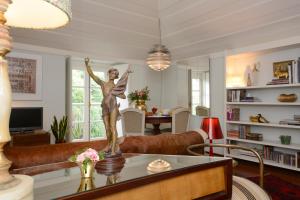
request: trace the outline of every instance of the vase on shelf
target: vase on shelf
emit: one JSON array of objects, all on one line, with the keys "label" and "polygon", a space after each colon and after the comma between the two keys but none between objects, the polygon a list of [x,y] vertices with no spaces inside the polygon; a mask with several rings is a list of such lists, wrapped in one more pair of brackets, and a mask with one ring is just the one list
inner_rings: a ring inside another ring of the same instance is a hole
[{"label": "vase on shelf", "polygon": [[81,177],[84,178],[89,178],[93,177],[93,175],[95,168],[95,163],[91,162],[88,162],[84,163],[78,163],[79,169],[80,167]]},{"label": "vase on shelf", "polygon": [[146,100],[136,100],[135,108],[136,106],[136,108],[141,110],[147,112],[147,107],[145,101]]}]

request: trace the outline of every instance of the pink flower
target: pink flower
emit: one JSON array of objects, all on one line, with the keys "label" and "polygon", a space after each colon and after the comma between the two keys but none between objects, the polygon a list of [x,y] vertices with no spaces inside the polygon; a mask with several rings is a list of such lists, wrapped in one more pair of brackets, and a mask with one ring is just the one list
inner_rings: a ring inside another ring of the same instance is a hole
[{"label": "pink flower", "polygon": [[77,162],[83,163],[84,160],[89,159],[93,162],[95,162],[99,161],[99,156],[97,151],[93,149],[90,148],[88,149],[77,156],[76,161]]},{"label": "pink flower", "polygon": [[77,156],[76,161],[76,162],[83,163],[83,162],[85,159],[85,157],[83,153],[81,153],[81,154]]}]

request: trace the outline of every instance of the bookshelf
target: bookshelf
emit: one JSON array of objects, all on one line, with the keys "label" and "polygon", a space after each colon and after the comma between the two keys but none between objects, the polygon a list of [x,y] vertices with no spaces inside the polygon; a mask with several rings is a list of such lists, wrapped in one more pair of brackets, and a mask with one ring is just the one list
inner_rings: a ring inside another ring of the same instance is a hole
[{"label": "bookshelf", "polygon": [[[273,69],[273,63],[290,60],[298,61],[300,54],[300,45],[281,48],[276,48],[263,52],[252,52],[248,55],[244,53],[242,54],[229,55],[226,57],[225,78],[226,82],[225,91],[225,129],[224,134],[226,143],[239,145],[254,148],[263,156],[265,164],[291,170],[300,171],[300,123],[296,125],[284,124],[278,123],[281,121],[293,120],[294,115],[300,115],[300,83],[293,81],[288,84],[266,85],[274,78]],[[257,162],[256,158],[240,150],[234,150],[229,153],[225,151],[225,155],[231,157],[250,161]],[[280,94],[296,94],[298,98],[295,102],[279,102],[277,99]],[[254,64],[259,66],[259,71],[256,75],[251,75],[251,86],[247,86],[247,78],[246,73]],[[249,116],[255,116],[260,114],[267,119],[270,123],[263,123],[251,122]],[[281,135],[286,135],[291,136],[291,145],[281,144],[279,137]],[[228,114],[231,109],[238,109],[238,119],[229,119],[232,113]],[[262,137],[254,139],[246,136],[248,132],[258,135],[262,135]],[[253,98],[250,101],[244,96]]]}]

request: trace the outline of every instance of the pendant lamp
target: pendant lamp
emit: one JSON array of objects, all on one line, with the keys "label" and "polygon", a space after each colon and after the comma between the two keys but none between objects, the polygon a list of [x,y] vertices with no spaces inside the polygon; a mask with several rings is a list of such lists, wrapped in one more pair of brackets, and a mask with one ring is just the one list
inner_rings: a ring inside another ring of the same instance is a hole
[{"label": "pendant lamp", "polygon": [[168,49],[163,45],[162,46],[161,37],[161,31],[160,18],[159,21],[159,34],[160,42],[159,44],[155,44],[148,54],[148,56],[146,60],[147,65],[152,69],[157,71],[161,71],[167,69],[171,64],[171,55]]}]

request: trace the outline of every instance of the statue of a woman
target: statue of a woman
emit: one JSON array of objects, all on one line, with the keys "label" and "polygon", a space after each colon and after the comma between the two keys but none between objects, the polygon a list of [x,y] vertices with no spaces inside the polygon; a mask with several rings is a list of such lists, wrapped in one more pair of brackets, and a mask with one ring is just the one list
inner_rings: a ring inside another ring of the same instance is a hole
[{"label": "statue of a woman", "polygon": [[101,88],[103,94],[103,98],[101,106],[102,108],[102,116],[105,126],[108,145],[105,149],[107,154],[112,156],[119,152],[118,135],[116,127],[116,121],[120,119],[119,106],[117,103],[116,97],[123,98],[121,99],[126,99],[125,92],[128,79],[129,73],[133,73],[132,72],[129,67],[115,85],[114,80],[119,78],[119,73],[117,69],[113,68],[108,70],[109,80],[106,82],[102,80],[94,74],[92,70],[89,62],[89,58],[85,58],[85,63],[87,71],[90,76]]}]

